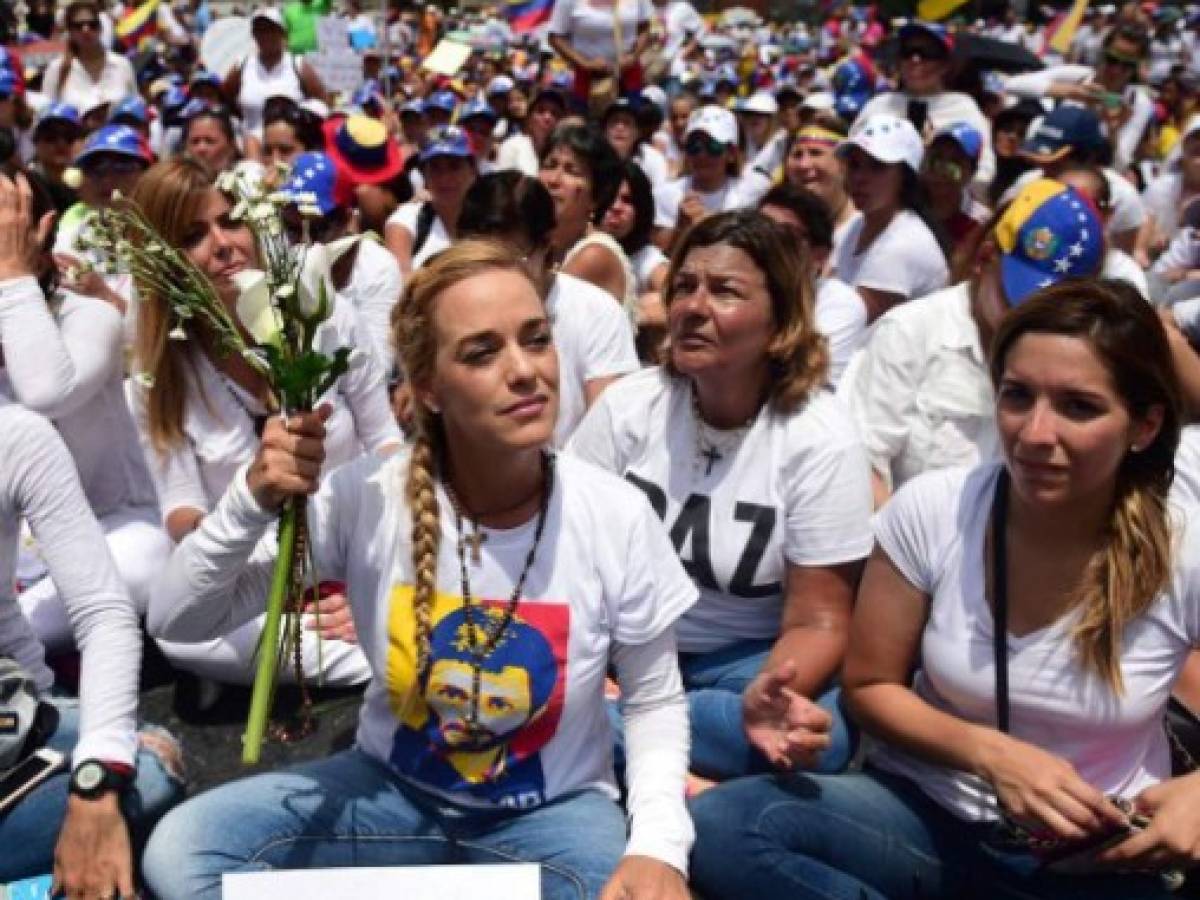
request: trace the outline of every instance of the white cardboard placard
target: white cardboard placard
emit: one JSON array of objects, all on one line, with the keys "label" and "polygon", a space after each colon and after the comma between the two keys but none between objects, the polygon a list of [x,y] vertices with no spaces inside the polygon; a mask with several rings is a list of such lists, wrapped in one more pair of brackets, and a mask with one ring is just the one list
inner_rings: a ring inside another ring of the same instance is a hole
[{"label": "white cardboard placard", "polygon": [[539,866],[533,864],[509,864],[505,865],[461,865],[367,868],[313,869],[231,874],[223,875],[222,886],[223,900],[261,900],[266,897],[285,897],[289,900],[332,900],[351,897],[360,900],[476,900],[482,897],[500,897],[506,900],[540,900]]}]

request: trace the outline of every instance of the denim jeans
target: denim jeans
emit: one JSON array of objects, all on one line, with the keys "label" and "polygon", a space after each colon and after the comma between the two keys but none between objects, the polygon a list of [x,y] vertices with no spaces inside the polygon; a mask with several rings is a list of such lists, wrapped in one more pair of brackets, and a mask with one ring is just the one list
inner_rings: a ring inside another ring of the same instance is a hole
[{"label": "denim jeans", "polygon": [[[69,774],[64,771],[43,782],[0,819],[0,883],[51,873],[53,867],[54,851],[67,808]],[[162,762],[152,751],[141,749],[136,758],[136,779],[133,787],[122,796],[120,804],[130,832],[135,854],[159,818],[183,797],[184,787],[180,781],[166,770]],[[80,714],[77,700],[49,699],[59,709],[60,721],[45,746],[69,755],[78,741]]]},{"label": "denim jeans", "polygon": [[507,811],[479,810],[451,803],[402,783],[385,764],[359,750],[352,749],[284,771],[267,773],[232,782],[198,795],[166,816],[152,835],[143,860],[144,879],[159,900],[220,900],[222,873],[309,868],[523,862],[540,864],[542,896],[547,900],[588,900],[597,897],[622,857],[626,839],[624,815],[616,803],[597,791],[580,791],[529,810]]},{"label": "denim jeans", "polygon": [[965,897],[1000,900],[1166,900],[1174,896],[1156,876],[1106,874],[1095,877],[1056,875],[1042,871],[1028,854],[997,851],[987,843],[993,826],[963,822],[929,799],[909,780],[868,768],[863,772],[829,775],[756,776],[722,784],[700,795],[690,804],[697,832],[691,863],[692,883],[707,900],[753,897],[760,900],[949,900]]}]

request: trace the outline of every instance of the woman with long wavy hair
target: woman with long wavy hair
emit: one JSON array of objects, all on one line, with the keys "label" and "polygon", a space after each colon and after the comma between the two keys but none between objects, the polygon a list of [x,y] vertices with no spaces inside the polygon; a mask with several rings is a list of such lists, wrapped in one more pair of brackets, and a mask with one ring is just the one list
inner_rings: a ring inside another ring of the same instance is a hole
[{"label": "woman with long wavy hair", "polygon": [[[920,475],[901,488],[875,519],[876,545],[859,590],[843,679],[849,710],[877,740],[862,771],[834,778],[750,779],[712,791],[696,802],[698,887],[708,896],[850,896],[896,900],[974,896],[1050,898],[1170,898],[1175,873],[1200,861],[1200,773],[1173,778],[1163,718],[1170,692],[1190,652],[1200,643],[1200,532],[1168,501],[1183,406],[1166,334],[1156,312],[1123,282],[1074,279],[1044,289],[1010,312],[995,332],[989,364],[1003,460]],[[715,861],[732,855],[742,861],[733,880]]]},{"label": "woman with long wavy hair", "polygon": [[43,91],[53,100],[69,104],[80,110],[93,109],[102,103],[115,104],[125,98],[139,95],[133,66],[123,55],[105,49],[101,40],[101,5],[95,0],[75,0],[65,7],[63,14],[67,35],[67,46],[63,55],[49,62],[43,77]]}]

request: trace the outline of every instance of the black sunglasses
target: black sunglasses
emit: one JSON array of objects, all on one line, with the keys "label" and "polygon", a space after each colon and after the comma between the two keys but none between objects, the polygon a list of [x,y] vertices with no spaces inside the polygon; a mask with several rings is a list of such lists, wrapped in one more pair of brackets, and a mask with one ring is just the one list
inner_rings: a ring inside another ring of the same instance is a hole
[{"label": "black sunglasses", "polygon": [[1109,65],[1120,66],[1132,69],[1135,69],[1139,64],[1137,60],[1114,53],[1107,50],[1104,54],[1104,62]]},{"label": "black sunglasses", "polygon": [[684,148],[686,153],[690,155],[698,155],[702,153],[712,156],[720,156],[726,152],[726,144],[704,133],[694,133],[685,140]]},{"label": "black sunglasses", "polygon": [[99,31],[101,27],[99,19],[89,19],[87,20],[78,20],[69,22],[68,29],[73,31],[88,30]]}]

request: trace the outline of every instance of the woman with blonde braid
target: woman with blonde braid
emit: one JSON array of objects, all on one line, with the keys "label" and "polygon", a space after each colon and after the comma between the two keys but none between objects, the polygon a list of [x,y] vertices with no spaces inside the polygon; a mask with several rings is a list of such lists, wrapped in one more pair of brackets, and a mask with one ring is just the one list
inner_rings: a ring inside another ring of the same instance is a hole
[{"label": "woman with blonde braid", "polygon": [[[414,274],[394,315],[394,338],[414,395],[417,433],[412,447],[386,460],[365,457],[340,469],[318,486],[328,410],[268,422],[255,461],[237,473],[218,505],[179,546],[161,587],[168,599],[149,627],[171,640],[204,640],[229,623],[254,617],[271,575],[270,564],[251,554],[287,496],[315,494],[308,507],[318,572],[347,582],[357,633],[372,670],[354,749],[283,772],[264,774],[202,794],[160,825],[144,857],[146,880],[162,900],[219,897],[222,873],[277,868],[527,862],[541,865],[541,896],[549,900],[687,900],[686,861],[692,834],[683,799],[688,724],[671,626],[696,595],[650,505],[634,487],[576,460],[548,453],[557,407],[558,365],[547,312],[534,280],[505,245],[466,239],[440,254]],[[627,745],[628,823],[616,800],[603,681],[611,664],[621,677]]]}]

